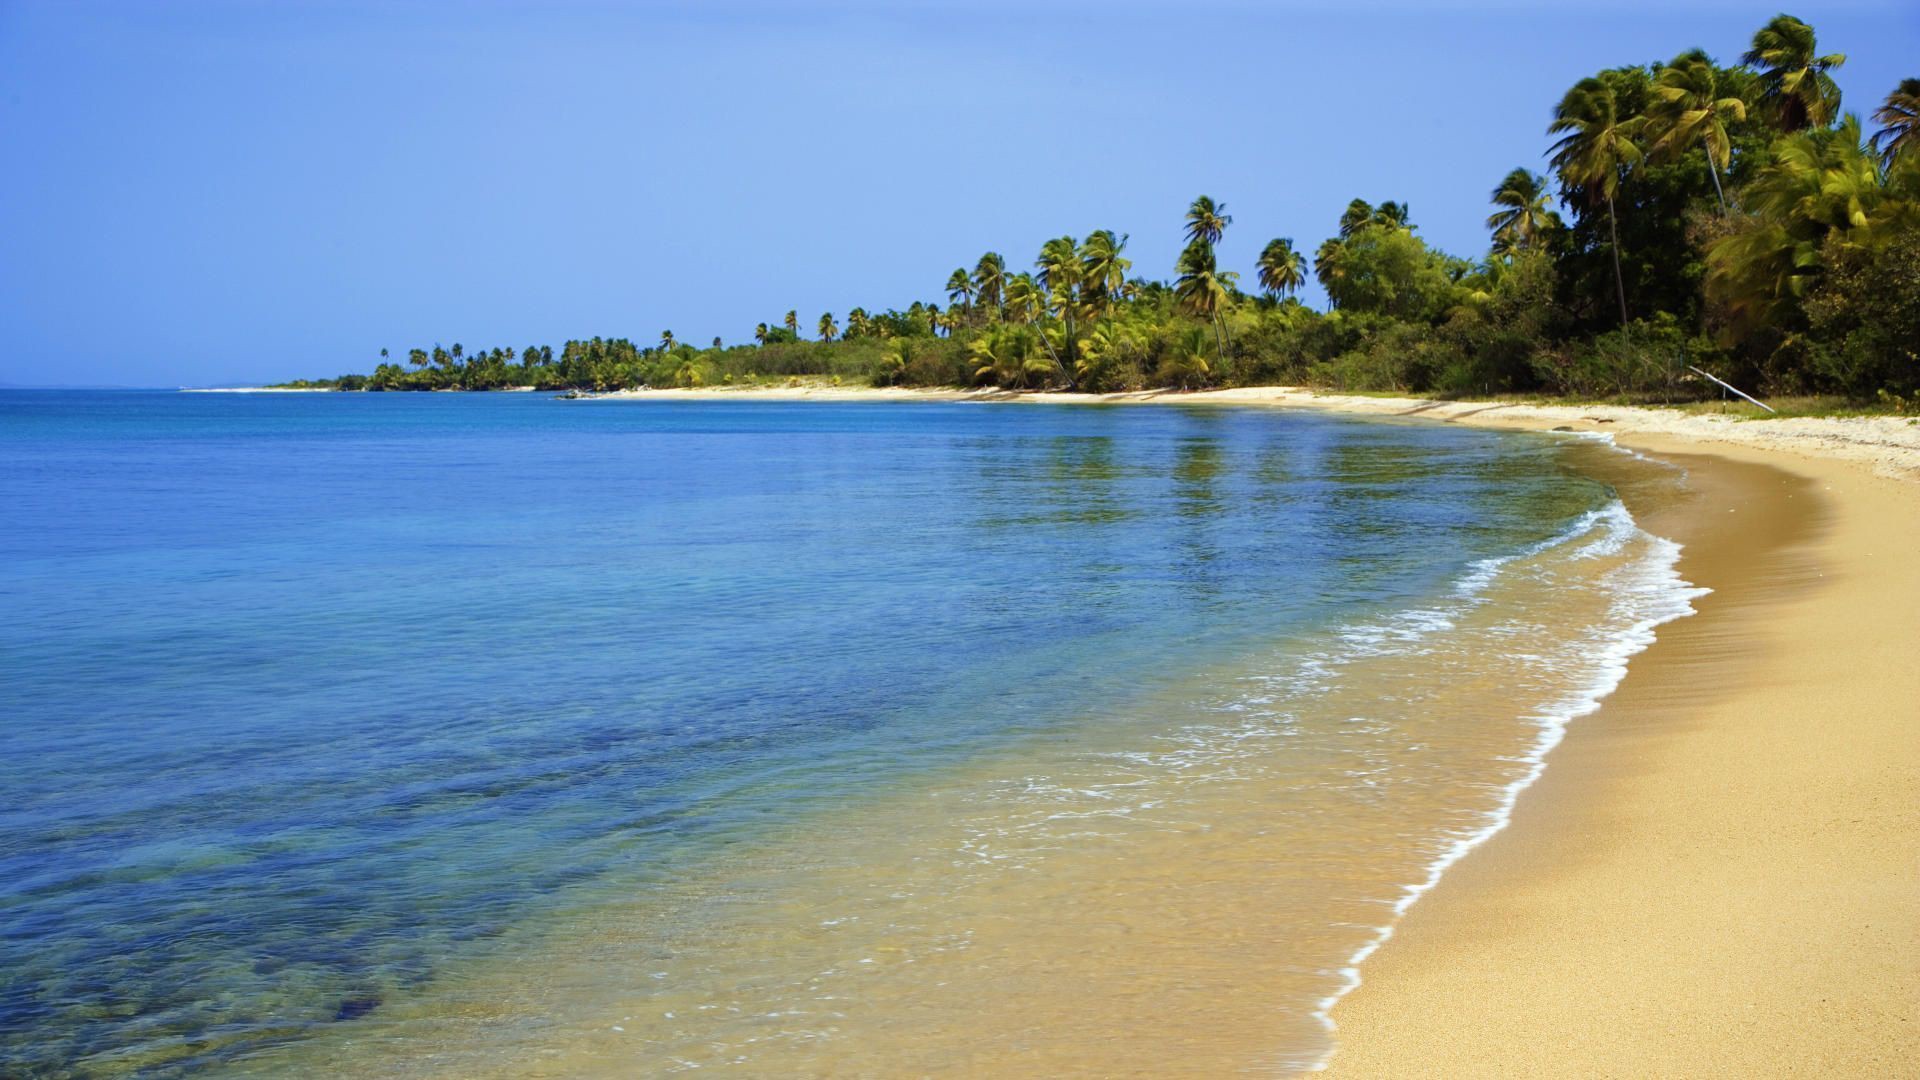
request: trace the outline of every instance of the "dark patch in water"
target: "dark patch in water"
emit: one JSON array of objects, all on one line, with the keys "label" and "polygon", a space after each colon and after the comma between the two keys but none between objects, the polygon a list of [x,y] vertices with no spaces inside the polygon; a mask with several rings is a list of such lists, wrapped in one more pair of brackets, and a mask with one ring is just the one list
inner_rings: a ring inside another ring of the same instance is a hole
[{"label": "dark patch in water", "polygon": [[364,995],[344,999],[338,1007],[334,1017],[335,1021],[348,1021],[360,1018],[374,1011],[381,1003],[381,997],[373,995]]}]

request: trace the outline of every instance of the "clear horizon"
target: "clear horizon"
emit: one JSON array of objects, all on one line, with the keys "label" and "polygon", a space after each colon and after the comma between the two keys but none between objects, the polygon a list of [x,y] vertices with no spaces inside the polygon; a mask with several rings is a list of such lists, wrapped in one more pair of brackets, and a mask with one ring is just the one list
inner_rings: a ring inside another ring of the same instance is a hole
[{"label": "clear horizon", "polygon": [[[371,370],[382,347],[559,345],[568,337],[748,341],[755,322],[940,301],[948,272],[993,249],[1024,268],[1048,237],[1107,228],[1129,234],[1136,275],[1170,277],[1186,202],[1206,192],[1234,215],[1220,258],[1248,284],[1259,247],[1280,235],[1311,251],[1352,197],[1406,201],[1427,240],[1463,257],[1485,252],[1486,192],[1516,164],[1544,172],[1548,113],[1566,87],[1601,67],[1661,61],[1695,44],[1731,63],[1777,6],[1698,3],[1561,14],[1488,3],[1435,12],[1381,4],[1336,15],[1217,2],[1164,13],[1141,5],[829,5],[804,12],[768,3],[403,6],[222,3],[177,6],[13,4],[0,8],[0,60],[14,75],[0,110],[13,165],[0,180],[0,315],[12,332],[0,384],[195,385],[258,382]],[[1867,3],[1793,7],[1848,64],[1836,74],[1849,110],[1866,115],[1920,53],[1920,8]]]}]

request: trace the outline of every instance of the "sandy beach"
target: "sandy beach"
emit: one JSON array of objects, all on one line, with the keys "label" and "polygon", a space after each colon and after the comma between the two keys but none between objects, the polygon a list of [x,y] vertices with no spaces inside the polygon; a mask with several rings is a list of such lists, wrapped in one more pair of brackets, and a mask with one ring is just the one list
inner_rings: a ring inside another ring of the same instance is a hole
[{"label": "sandy beach", "polygon": [[[1666,627],[1599,712],[1574,724],[1540,781],[1522,795],[1510,826],[1453,866],[1361,969],[1362,984],[1334,1009],[1339,1049],[1329,1071],[1342,1076],[1896,1076],[1920,1070],[1920,803],[1920,669],[1920,564],[1912,558],[1920,528],[1920,427],[1900,417],[1758,421],[1634,408],[1448,403],[1262,388],[1181,395],[1030,395],[1021,400],[1210,403],[1313,408],[1489,426],[1607,431],[1621,445],[1687,466],[1695,495],[1677,505],[1634,507],[1646,528],[1684,543],[1681,573],[1715,591],[1697,603],[1699,615]],[[1009,395],[798,388],[767,391],[652,392],[650,398],[737,395],[840,400],[995,399]]]}]

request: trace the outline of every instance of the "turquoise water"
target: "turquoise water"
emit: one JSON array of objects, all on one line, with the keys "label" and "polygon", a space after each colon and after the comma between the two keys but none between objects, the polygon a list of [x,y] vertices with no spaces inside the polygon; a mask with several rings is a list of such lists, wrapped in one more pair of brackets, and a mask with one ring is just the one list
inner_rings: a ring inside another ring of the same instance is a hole
[{"label": "turquoise water", "polygon": [[184,1071],[360,1021],[425,988],[494,938],[546,910],[679,879],[728,846],[1024,739],[1070,738],[1106,710],[1282,637],[1421,602],[1478,563],[1550,538],[1609,494],[1571,471],[1563,445],[1537,437],[1251,410],[947,404],[557,402],[540,395],[243,395],[0,391],[0,979],[0,1074],[80,1075]]}]

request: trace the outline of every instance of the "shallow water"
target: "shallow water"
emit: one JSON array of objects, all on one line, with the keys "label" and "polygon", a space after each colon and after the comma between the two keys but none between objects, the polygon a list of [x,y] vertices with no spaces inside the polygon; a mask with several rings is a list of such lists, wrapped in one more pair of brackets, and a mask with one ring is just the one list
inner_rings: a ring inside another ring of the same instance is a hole
[{"label": "shallow water", "polygon": [[1328,1049],[1324,1008],[1393,911],[1457,845],[1495,823],[1565,719],[1586,708],[1653,623],[1686,610],[1668,546],[1637,530],[1600,479],[1625,468],[1602,448],[1560,439],[1250,410],[745,403],[557,403],[535,395],[0,394],[0,597],[0,713],[1,1067],[25,1073],[344,1070],[380,1073],[630,1073],[725,1065],[756,1075],[1003,1069],[1121,1072],[1311,1066]]}]

